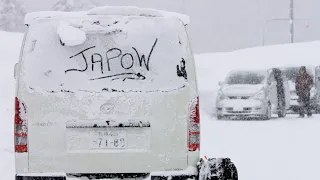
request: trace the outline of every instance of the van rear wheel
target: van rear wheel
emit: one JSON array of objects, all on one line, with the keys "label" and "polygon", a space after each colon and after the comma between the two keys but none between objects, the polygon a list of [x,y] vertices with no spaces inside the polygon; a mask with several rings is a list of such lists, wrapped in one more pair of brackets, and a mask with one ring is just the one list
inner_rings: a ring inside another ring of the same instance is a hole
[{"label": "van rear wheel", "polygon": [[206,161],[200,158],[200,161],[198,165],[199,176],[198,180],[238,180],[238,174],[237,169],[235,165],[230,159],[231,158],[210,158]]}]

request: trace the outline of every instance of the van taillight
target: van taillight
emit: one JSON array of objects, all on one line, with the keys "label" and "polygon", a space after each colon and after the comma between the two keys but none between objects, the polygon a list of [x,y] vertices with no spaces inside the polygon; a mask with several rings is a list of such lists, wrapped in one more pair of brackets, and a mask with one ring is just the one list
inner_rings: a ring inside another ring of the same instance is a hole
[{"label": "van taillight", "polygon": [[27,119],[26,108],[24,104],[16,97],[15,100],[15,104],[14,129],[14,138],[15,148],[15,152],[20,153],[28,152],[28,141],[27,136],[28,132],[27,127]]},{"label": "van taillight", "polygon": [[199,97],[198,97],[192,101],[190,108],[190,113],[189,132],[189,140],[188,145],[189,151],[193,151],[200,150],[200,122],[199,103]]}]

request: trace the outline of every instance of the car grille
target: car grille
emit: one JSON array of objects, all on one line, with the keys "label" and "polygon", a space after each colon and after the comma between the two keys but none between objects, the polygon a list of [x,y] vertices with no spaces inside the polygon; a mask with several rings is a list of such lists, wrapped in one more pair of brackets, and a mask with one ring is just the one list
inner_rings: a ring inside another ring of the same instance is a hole
[{"label": "car grille", "polygon": [[240,111],[234,111],[232,107],[229,107],[225,108],[228,113],[240,114],[243,113],[251,113],[252,109],[253,108],[246,107],[242,109],[244,110]]},{"label": "car grille", "polygon": [[249,96],[230,96],[227,98],[232,99],[248,99],[251,97]]}]

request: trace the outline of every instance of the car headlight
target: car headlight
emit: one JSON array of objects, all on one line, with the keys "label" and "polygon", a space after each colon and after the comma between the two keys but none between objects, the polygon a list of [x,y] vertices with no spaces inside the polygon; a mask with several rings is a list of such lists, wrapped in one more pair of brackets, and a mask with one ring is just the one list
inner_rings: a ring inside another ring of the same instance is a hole
[{"label": "car headlight", "polygon": [[261,100],[265,99],[265,94],[264,90],[261,90],[253,96],[252,95],[252,99]]},{"label": "car headlight", "polygon": [[223,93],[222,91],[219,91],[217,95],[217,101],[220,101],[226,99],[226,97]]}]

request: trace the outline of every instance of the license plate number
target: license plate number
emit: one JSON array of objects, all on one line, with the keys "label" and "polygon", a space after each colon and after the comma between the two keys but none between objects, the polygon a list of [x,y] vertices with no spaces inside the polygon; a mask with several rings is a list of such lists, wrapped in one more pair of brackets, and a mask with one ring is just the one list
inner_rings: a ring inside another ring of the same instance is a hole
[{"label": "license plate number", "polygon": [[107,132],[95,132],[94,131],[93,136],[91,139],[91,148],[94,149],[123,149],[127,148],[127,137],[125,132],[109,132],[105,131]]}]

